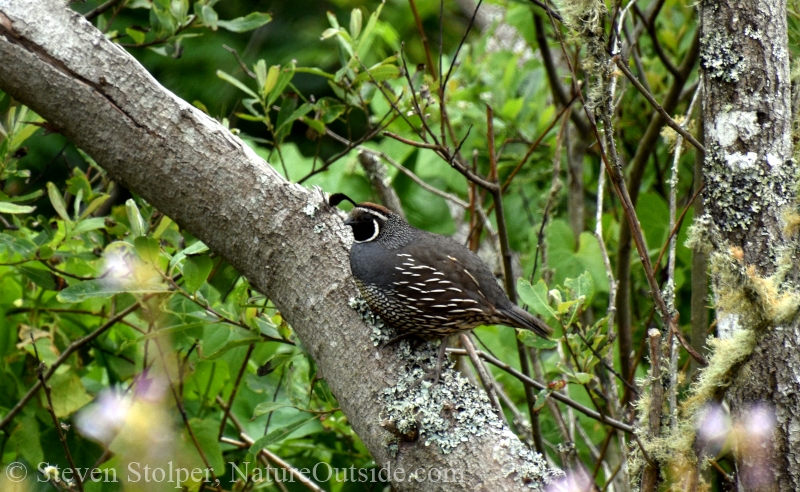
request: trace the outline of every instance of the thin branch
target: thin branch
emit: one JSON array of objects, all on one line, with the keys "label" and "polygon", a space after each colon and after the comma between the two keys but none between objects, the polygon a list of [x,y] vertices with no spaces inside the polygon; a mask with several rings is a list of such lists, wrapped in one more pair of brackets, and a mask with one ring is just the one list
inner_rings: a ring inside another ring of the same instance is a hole
[{"label": "thin branch", "polygon": [[435,65],[434,64],[432,58],[430,46],[417,8],[415,0],[409,0],[409,4],[411,8],[417,29],[421,39],[426,56],[428,70],[429,70],[434,80],[438,78]]},{"label": "thin branch", "polygon": [[[317,492],[323,492],[325,491],[294,467],[266,448],[262,448],[258,453],[287,471],[302,484],[311,490]],[[237,430],[245,446],[241,446],[240,443],[228,438],[222,438],[221,441],[230,444],[243,448],[252,446],[256,441],[244,432],[241,422],[231,413],[230,418]],[[228,412],[230,409],[226,405],[223,399],[218,394],[216,398],[219,405]]]},{"label": "thin branch", "polygon": [[563,23],[563,18],[557,12],[550,8],[550,6],[544,3],[539,0],[528,0],[533,4],[538,6],[547,12],[548,16],[559,21]]},{"label": "thin branch", "polygon": [[408,145],[424,149],[428,149],[437,151],[441,149],[441,146],[437,144],[433,144],[422,142],[417,142],[400,136],[396,134],[389,131],[383,131],[381,134],[388,137],[399,141]]},{"label": "thin branch", "polygon": [[55,412],[51,395],[51,388],[46,382],[44,374],[47,367],[40,359],[32,332],[30,336],[37,364],[36,373],[39,381],[44,390],[47,402],[46,408],[52,419],[70,467],[72,474],[75,478],[77,487],[79,491],[83,492],[84,489],[80,474],[75,472],[77,470],[73,458],[66,441],[66,437],[60,421]]},{"label": "thin branch", "polygon": [[[651,368],[651,392],[648,417],[648,437],[652,439],[658,437],[660,432],[664,390],[661,378],[661,334],[658,330],[653,328],[648,331],[648,337],[650,350]],[[653,492],[656,490],[659,473],[659,468],[657,463],[651,461],[645,467],[641,481],[641,490],[644,492]],[[644,449],[642,446],[642,451],[644,454]]]},{"label": "thin branch", "polygon": [[[487,138],[488,142],[487,149],[490,167],[489,179],[494,181],[496,188],[492,191],[495,207],[495,215],[497,224],[504,275],[506,293],[512,302],[516,303],[517,296],[515,282],[513,275],[511,252],[505,220],[502,198],[502,189],[499,184],[493,126],[493,110],[488,104],[486,108],[487,126]],[[545,452],[541,431],[537,423],[537,412],[534,408],[536,397],[530,387],[525,386],[526,401],[531,421],[533,439],[536,449],[543,456]],[[520,366],[524,375],[530,377],[531,371],[525,346],[520,340],[516,339]]]},{"label": "thin branch", "polygon": [[[571,399],[556,391],[551,391],[549,396],[563,403],[587,416],[610,426],[628,433],[634,433],[634,427],[603,415]],[[478,356],[495,366],[510,374],[520,380],[525,386],[529,386],[538,390],[549,390],[547,386],[523,374],[508,364],[482,351],[477,351]],[[468,356],[467,351],[463,349],[448,348],[447,352],[455,355],[464,356]]]},{"label": "thin branch", "polygon": [[221,483],[210,464],[190,424],[188,415],[182,400],[181,396],[175,386],[169,374],[169,370],[166,363],[166,359],[164,352],[158,339],[154,339],[155,344],[159,352],[164,368],[164,373],[176,404],[176,406],[181,416],[188,434],[192,442],[207,470],[211,470],[210,474],[218,492],[222,492]]},{"label": "thin branch", "polygon": [[629,70],[626,63],[619,57],[615,57],[615,62],[625,75],[650,103],[659,114],[665,119],[666,123],[703,154],[706,154],[705,147],[701,144],[689,133],[685,130],[673,119],[644,87],[634,75]]},{"label": "thin branch", "polygon": [[257,79],[257,75],[249,69],[240,57],[237,50],[224,44],[221,46],[227,51],[233,54],[238,63],[242,69],[247,75],[253,79]]},{"label": "thin branch", "polygon": [[91,21],[91,20],[105,12],[119,3],[127,0],[108,0],[108,1],[87,12],[84,16],[87,20]]},{"label": "thin branch", "polygon": [[222,418],[218,434],[218,440],[223,437],[225,427],[230,411],[232,405],[236,395],[243,376],[255,347],[255,344],[250,344],[239,370],[230,395]]},{"label": "thin branch", "polygon": [[485,366],[478,356],[473,343],[468,334],[463,333],[459,335],[462,344],[465,348],[469,357],[479,376],[491,403],[495,408],[499,416],[505,421],[505,416],[499,401],[495,386],[489,376]]}]

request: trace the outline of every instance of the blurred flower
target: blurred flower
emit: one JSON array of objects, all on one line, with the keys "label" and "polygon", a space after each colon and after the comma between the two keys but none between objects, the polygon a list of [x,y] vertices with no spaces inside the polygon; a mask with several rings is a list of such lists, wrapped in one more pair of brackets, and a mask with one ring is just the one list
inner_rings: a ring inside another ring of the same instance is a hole
[{"label": "blurred flower", "polygon": [[111,388],[102,392],[92,405],[87,407],[76,416],[76,424],[81,433],[90,438],[108,445],[121,430],[128,418],[132,404],[132,399]]},{"label": "blurred flower", "polygon": [[708,456],[716,458],[727,449],[731,430],[731,421],[729,413],[726,408],[718,404],[712,404],[707,406],[704,415],[698,421],[696,449],[698,455],[704,457]]},{"label": "blurred flower", "polygon": [[116,452],[123,454],[124,459],[135,461],[148,461],[168,455],[172,452],[175,435],[173,420],[165,407],[168,394],[166,382],[160,378],[143,378],[135,383],[134,390],[124,393],[118,389],[111,389],[101,392],[95,402],[80,411],[76,417],[76,425],[81,434],[104,444]]},{"label": "blurred flower", "polygon": [[545,488],[545,492],[592,492],[595,488],[594,483],[592,479],[584,468],[580,467],[567,472],[566,476],[559,479],[551,483]]}]

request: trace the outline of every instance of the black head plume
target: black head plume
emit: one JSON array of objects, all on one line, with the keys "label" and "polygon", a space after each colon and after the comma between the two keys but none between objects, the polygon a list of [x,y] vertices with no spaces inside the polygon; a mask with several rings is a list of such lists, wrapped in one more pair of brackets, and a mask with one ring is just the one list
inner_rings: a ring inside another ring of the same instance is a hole
[{"label": "black head plume", "polygon": [[330,206],[335,207],[339,205],[343,201],[348,201],[355,206],[357,206],[356,202],[346,195],[342,193],[335,193],[330,196],[328,202]]}]

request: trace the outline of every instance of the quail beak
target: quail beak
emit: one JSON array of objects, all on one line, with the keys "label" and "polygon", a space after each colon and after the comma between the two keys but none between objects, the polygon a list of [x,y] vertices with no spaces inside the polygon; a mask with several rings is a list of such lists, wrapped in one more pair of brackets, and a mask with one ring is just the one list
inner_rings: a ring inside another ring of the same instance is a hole
[{"label": "quail beak", "polygon": [[348,216],[347,220],[344,221],[344,225],[350,226],[352,227],[355,223],[356,222],[353,218],[349,218]]}]

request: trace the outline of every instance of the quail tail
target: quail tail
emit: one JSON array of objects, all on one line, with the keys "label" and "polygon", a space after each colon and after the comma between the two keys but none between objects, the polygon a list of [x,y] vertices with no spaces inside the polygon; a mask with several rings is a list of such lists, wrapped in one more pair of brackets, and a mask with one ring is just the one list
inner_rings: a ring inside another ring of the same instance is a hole
[{"label": "quail tail", "polygon": [[544,338],[549,338],[553,331],[552,328],[542,321],[515,305],[513,305],[508,309],[504,309],[502,312],[513,322],[515,327],[531,330],[538,335]]}]

